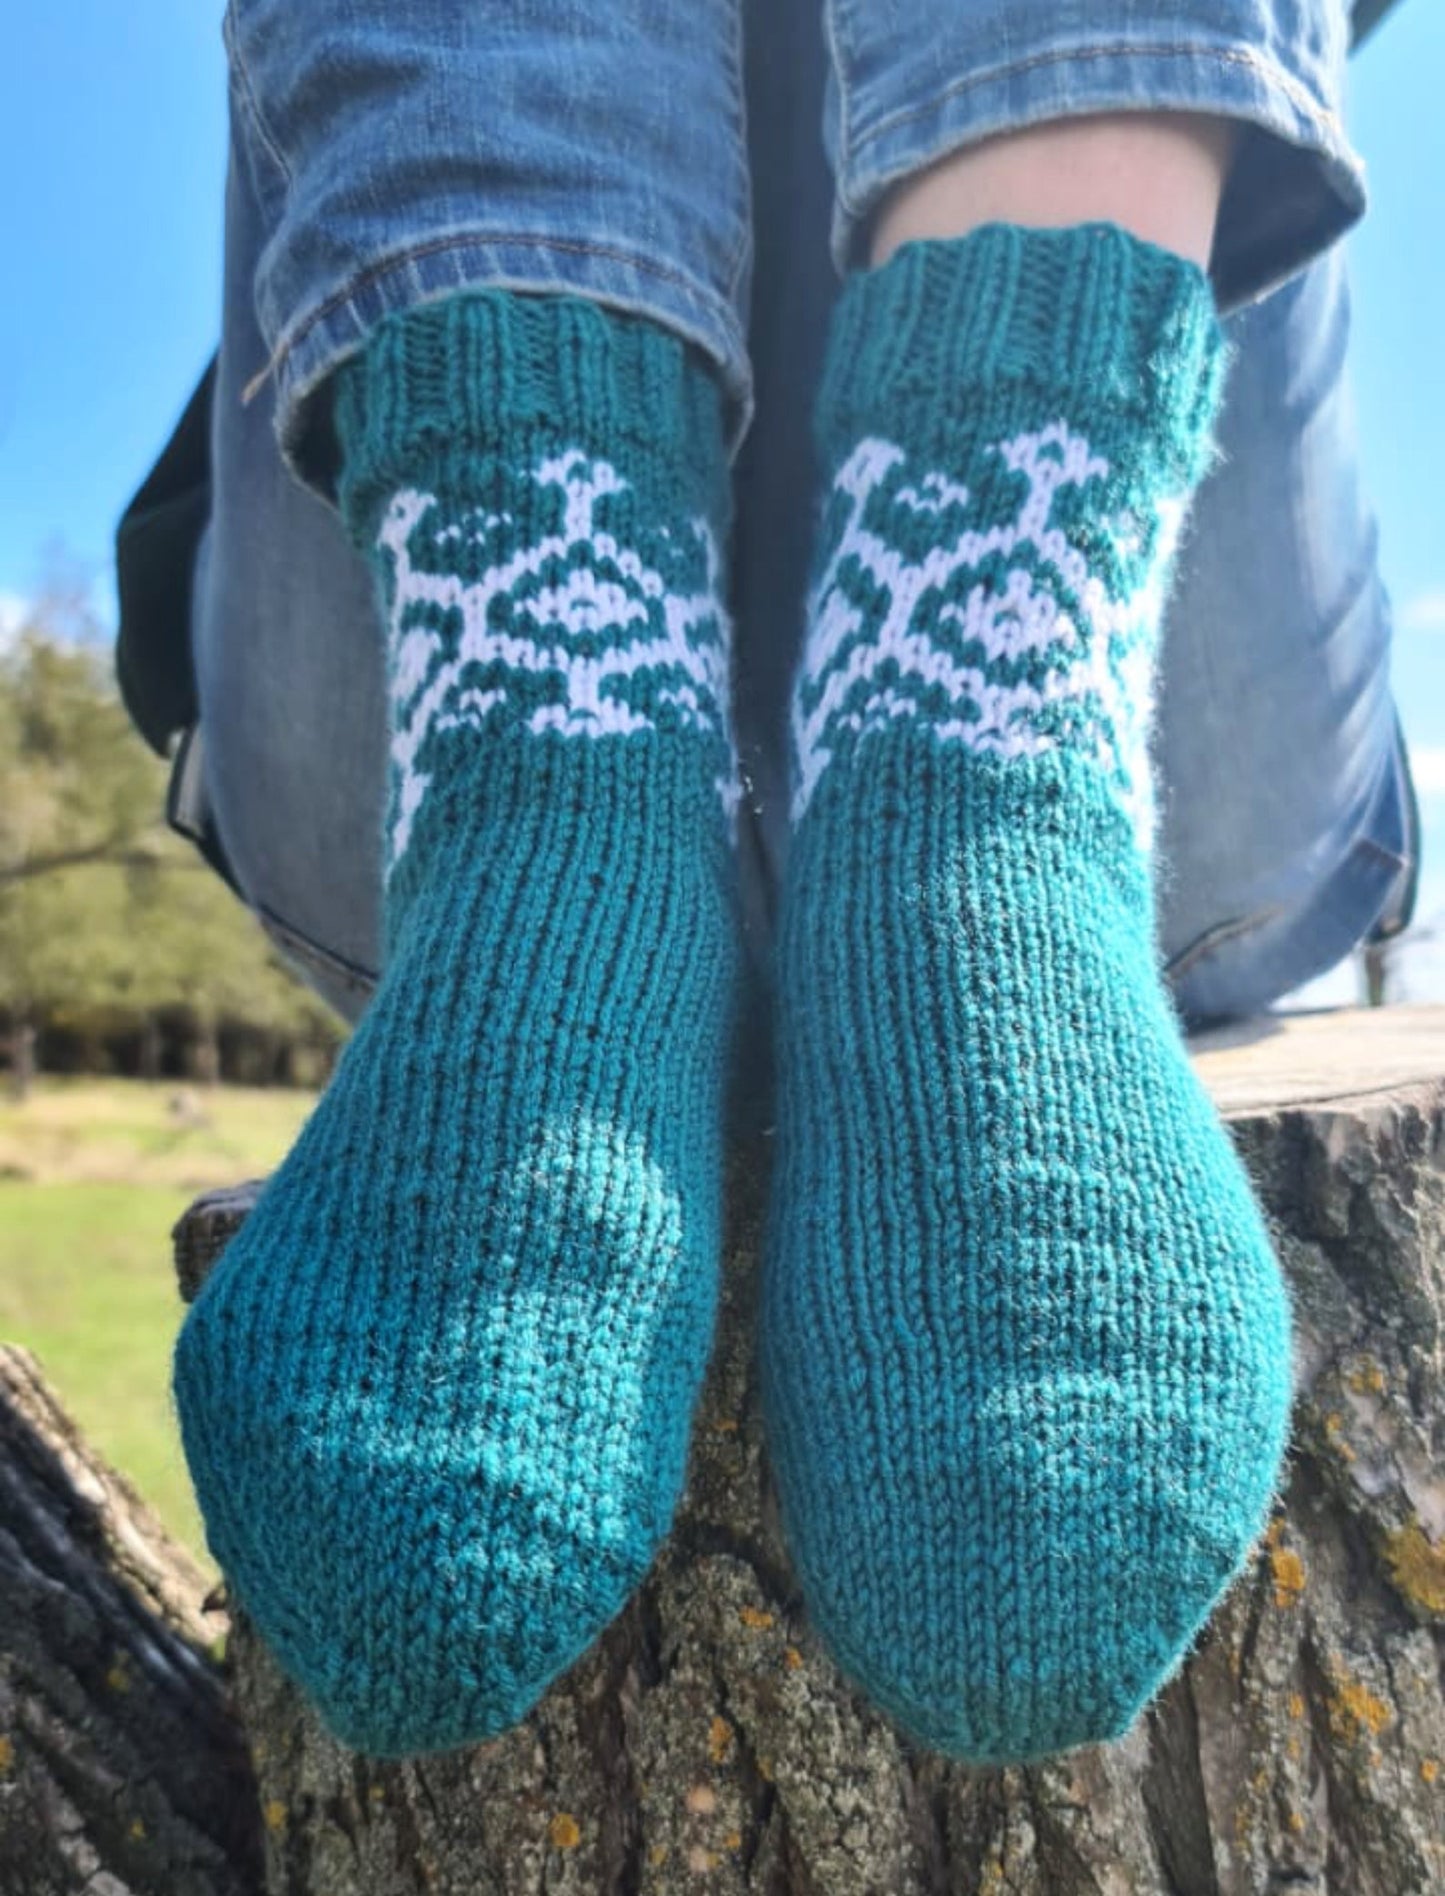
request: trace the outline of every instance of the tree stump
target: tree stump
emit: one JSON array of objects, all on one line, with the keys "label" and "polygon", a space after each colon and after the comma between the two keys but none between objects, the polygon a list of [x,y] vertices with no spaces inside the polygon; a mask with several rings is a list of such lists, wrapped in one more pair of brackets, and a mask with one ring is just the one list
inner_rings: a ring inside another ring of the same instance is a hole
[{"label": "tree stump", "polygon": [[[1418,1896],[1445,1889],[1445,1470],[1445,1012],[1402,1010],[1260,1022],[1198,1042],[1198,1061],[1254,1175],[1294,1291],[1297,1325],[1295,1434],[1284,1498],[1258,1552],[1182,1671],[1124,1740],[1033,1767],[971,1772],[915,1751],[845,1685],[805,1626],[769,1495],[754,1384],[751,1319],[767,1142],[734,1154],[732,1223],[719,1342],[697,1424],[687,1495],[671,1540],[635,1602],[520,1729],[485,1747],[412,1765],[366,1761],[332,1742],[238,1616],[229,1654],[258,1781],[269,1896],[911,1896],[1258,1896]],[[189,1294],[244,1214],[245,1195],[198,1203],[178,1229],[178,1266]]]},{"label": "tree stump", "polygon": [[7,1896],[261,1896],[262,1862],[257,1795],[244,1738],[229,1704],[221,1670],[206,1649],[226,1623],[206,1610],[207,1580],[193,1559],[174,1543],[133,1489],[86,1446],[25,1351],[0,1345],[0,1890]]}]

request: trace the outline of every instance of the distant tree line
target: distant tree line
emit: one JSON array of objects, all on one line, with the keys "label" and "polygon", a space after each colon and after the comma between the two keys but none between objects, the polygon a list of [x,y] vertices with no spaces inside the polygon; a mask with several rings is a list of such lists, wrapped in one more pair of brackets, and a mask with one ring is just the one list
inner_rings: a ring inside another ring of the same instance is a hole
[{"label": "distant tree line", "polygon": [[342,1035],[333,1015],[285,970],[256,924],[188,845],[169,831],[162,816],[165,770],[132,730],[115,688],[109,654],[79,591],[52,588],[0,650],[0,1056],[13,1090],[24,1093],[36,1068],[311,1085],[325,1077]]}]

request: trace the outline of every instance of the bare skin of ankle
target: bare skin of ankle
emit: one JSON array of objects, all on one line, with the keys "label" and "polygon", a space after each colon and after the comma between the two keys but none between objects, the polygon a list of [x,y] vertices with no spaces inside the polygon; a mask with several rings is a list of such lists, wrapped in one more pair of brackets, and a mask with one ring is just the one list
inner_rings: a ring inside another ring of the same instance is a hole
[{"label": "bare skin of ankle", "polygon": [[872,229],[869,262],[883,264],[901,244],[914,239],[959,237],[982,224],[1001,221],[1043,229],[1104,220],[1207,268],[1220,199],[1236,139],[1231,121],[1183,113],[1126,113],[1054,121],[972,145],[894,187],[880,207]]}]

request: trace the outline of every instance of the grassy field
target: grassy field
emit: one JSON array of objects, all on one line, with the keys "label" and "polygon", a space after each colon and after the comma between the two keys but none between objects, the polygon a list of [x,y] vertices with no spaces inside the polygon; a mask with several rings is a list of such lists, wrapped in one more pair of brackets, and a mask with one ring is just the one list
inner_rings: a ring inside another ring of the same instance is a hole
[{"label": "grassy field", "polygon": [[204,1547],[167,1393],[169,1354],[181,1313],[170,1260],[170,1230],[197,1191],[267,1174],[279,1162],[312,1104],[312,1096],[298,1092],[119,1081],[42,1081],[24,1106],[0,1101],[0,1338],[31,1348],[90,1440],[146,1494],[175,1533],[199,1552]]}]

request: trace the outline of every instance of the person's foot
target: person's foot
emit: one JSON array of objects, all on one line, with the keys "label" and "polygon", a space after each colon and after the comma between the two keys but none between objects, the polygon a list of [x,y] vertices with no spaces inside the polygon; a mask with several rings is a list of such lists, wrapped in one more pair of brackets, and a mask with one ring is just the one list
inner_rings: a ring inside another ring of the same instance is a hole
[{"label": "person's foot", "polygon": [[1286,1439],[1291,1388],[1288,1298],[1240,1165],[1190,1067],[1160,979],[1153,932],[1146,741],[1153,656],[1173,532],[1206,459],[1222,361],[1208,283],[1196,269],[1109,226],[1043,233],[993,226],[959,242],[912,245],[843,292],[817,417],[829,491],[794,718],[798,791],[778,946],[779,1126],[761,1340],[767,1422],[785,1524],[812,1618],[848,1673],[923,1744],[978,1763],[1020,1760],[1120,1734],[1177,1665],[1265,1523]]},{"label": "person's foot", "polygon": [[736,968],[726,630],[717,566],[726,486],[717,397],[705,372],[662,332],[580,303],[487,294],[433,306],[388,322],[338,382],[342,509],[383,582],[392,713],[385,976],[320,1105],[188,1316],[175,1357],[175,1396],[211,1547],[239,1601],[340,1738],[372,1753],[414,1754],[491,1736],[516,1722],[627,1601],[670,1526],[713,1323],[718,1265],[725,1057]]}]

